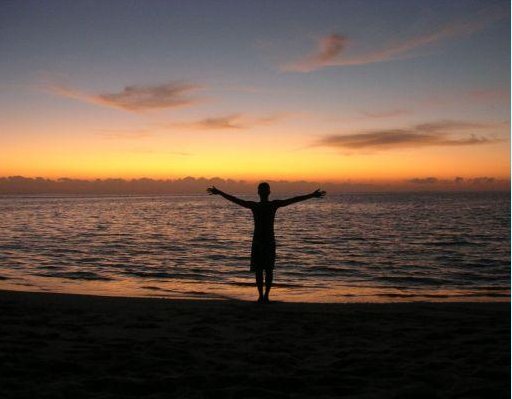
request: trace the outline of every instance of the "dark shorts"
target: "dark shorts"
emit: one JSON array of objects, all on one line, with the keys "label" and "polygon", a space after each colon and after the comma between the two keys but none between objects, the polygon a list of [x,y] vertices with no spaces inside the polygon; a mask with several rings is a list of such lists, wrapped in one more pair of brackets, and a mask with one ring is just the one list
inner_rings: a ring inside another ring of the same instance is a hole
[{"label": "dark shorts", "polygon": [[261,270],[271,270],[274,268],[276,255],[276,246],[274,241],[264,242],[253,241],[252,245],[251,254],[251,258],[250,271],[255,272]]}]

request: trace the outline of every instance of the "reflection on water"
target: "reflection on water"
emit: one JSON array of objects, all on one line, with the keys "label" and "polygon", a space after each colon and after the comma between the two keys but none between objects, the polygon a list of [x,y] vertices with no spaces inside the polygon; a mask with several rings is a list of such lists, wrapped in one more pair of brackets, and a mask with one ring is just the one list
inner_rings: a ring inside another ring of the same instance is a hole
[{"label": "reflection on water", "polygon": [[[413,194],[347,194],[299,204],[279,210],[276,221],[276,236],[278,244],[274,298],[293,301],[324,301],[335,302],[360,301],[463,300],[507,300],[509,296],[510,198],[508,193],[417,193]],[[154,197],[0,197],[0,289],[39,290],[107,295],[254,299],[256,294],[249,268],[252,221],[250,211],[211,196],[162,196]]]}]

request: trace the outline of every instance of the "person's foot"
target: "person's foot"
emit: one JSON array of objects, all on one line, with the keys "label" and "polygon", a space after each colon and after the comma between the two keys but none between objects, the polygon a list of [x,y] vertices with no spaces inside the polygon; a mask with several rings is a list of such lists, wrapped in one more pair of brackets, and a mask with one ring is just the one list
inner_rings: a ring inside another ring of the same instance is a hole
[{"label": "person's foot", "polygon": [[257,301],[257,303],[264,303],[264,298],[263,297],[259,297]]},{"label": "person's foot", "polygon": [[268,297],[264,297],[263,300],[264,303],[270,303],[270,301]]}]

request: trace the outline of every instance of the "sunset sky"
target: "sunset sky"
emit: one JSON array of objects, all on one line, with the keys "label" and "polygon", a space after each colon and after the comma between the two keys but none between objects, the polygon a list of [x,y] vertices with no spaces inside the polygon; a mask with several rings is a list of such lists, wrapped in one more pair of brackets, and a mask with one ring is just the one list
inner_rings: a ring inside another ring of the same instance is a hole
[{"label": "sunset sky", "polygon": [[329,181],[362,180],[395,180],[434,177],[442,179],[488,177],[509,178],[510,142],[510,13],[508,1],[189,1],[3,1],[0,13],[0,176],[95,178],[178,178],[188,176],[218,177],[253,180],[272,179]]}]

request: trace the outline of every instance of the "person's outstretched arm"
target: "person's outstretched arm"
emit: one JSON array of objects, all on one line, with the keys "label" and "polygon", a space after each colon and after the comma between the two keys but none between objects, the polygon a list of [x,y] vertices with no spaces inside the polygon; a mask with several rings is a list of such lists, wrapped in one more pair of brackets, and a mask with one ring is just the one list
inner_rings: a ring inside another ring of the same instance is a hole
[{"label": "person's outstretched arm", "polygon": [[326,192],[319,189],[317,189],[312,193],[305,195],[294,197],[288,199],[282,200],[277,200],[276,202],[279,207],[287,206],[292,204],[306,200],[313,198],[320,198],[325,196]]},{"label": "person's outstretched arm", "polygon": [[246,208],[251,208],[252,201],[246,201],[226,193],[218,189],[214,186],[213,186],[209,188],[207,188],[207,192],[211,195],[220,195],[226,199],[236,204]]}]

